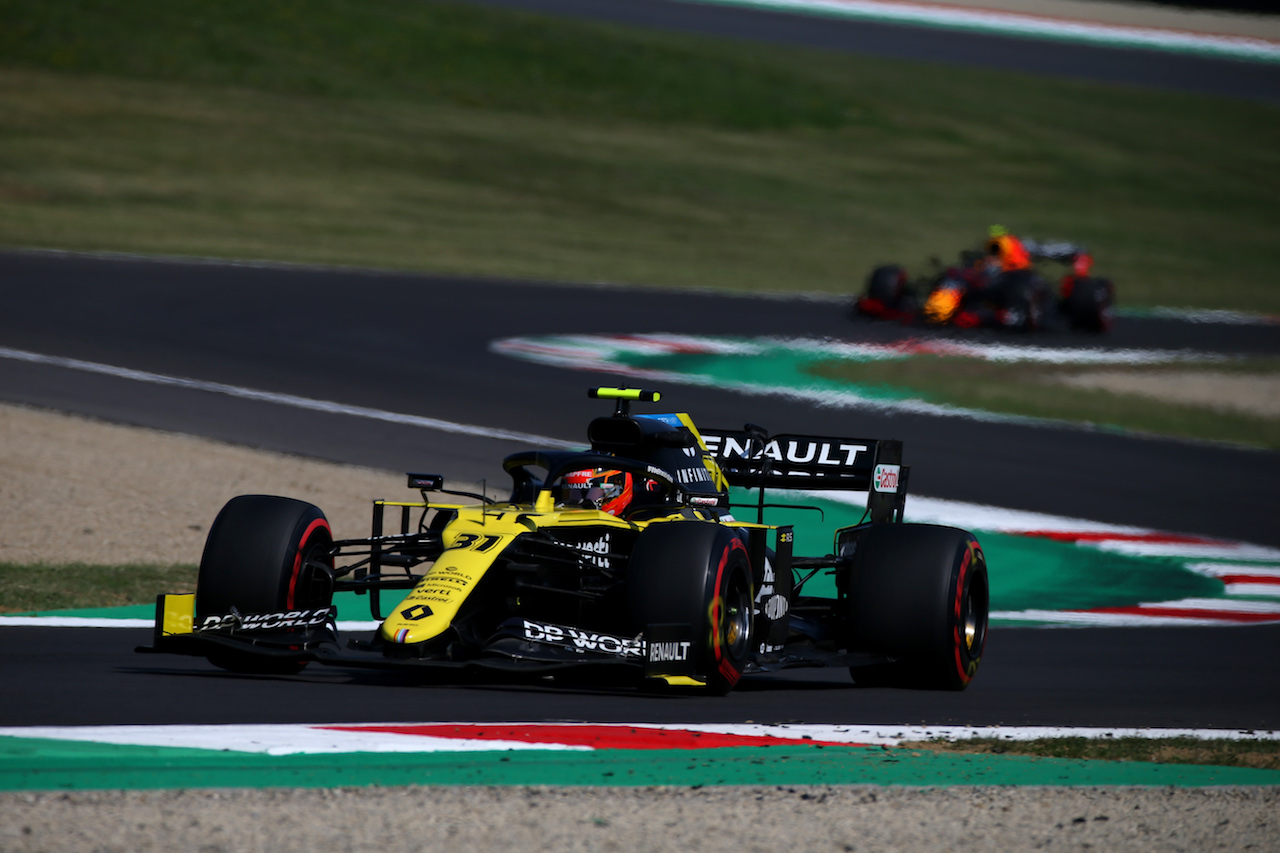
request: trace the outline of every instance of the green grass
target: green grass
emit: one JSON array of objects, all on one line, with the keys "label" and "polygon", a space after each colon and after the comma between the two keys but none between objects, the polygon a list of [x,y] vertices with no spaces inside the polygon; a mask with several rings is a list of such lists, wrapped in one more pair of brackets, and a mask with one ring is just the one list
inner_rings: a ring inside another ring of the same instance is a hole
[{"label": "green grass", "polygon": [[1094,250],[1100,272],[1117,280],[1120,306],[1171,305],[1279,312],[1280,111],[1272,105],[658,33],[465,5],[384,0],[105,2],[0,2],[0,244],[351,264],[454,273],[745,289],[851,292],[876,262],[915,262],[972,244],[994,220],[1034,236],[1073,238]]},{"label": "green grass", "polygon": [[147,565],[101,566],[81,564],[49,565],[41,564],[27,565],[0,562],[0,613],[107,607],[154,603],[158,594],[195,590],[196,568],[188,566],[163,566]]},{"label": "green grass", "polygon": [[1056,378],[1101,371],[1153,376],[1202,372],[1237,374],[1275,381],[1280,374],[1280,363],[1273,359],[1256,359],[1200,365],[1188,364],[1153,367],[1052,367],[1036,364],[1007,364],[960,358],[922,356],[908,359],[854,363],[849,361],[827,362],[812,367],[814,374],[854,384],[912,389],[929,401],[1022,416],[1061,419],[1174,437],[1229,442],[1280,450],[1280,418],[1200,405],[1191,405],[1102,390],[1072,387],[1055,382]]},{"label": "green grass", "polygon": [[1169,764],[1183,764],[1280,769],[1280,741],[1257,739],[1240,740],[1204,739],[1187,737],[1163,738],[1122,737],[1118,738],[1069,738],[1043,738],[1025,741],[979,738],[951,741],[935,741],[901,744],[903,749],[986,754],[1029,755],[1039,757],[1120,761],[1139,761]]}]

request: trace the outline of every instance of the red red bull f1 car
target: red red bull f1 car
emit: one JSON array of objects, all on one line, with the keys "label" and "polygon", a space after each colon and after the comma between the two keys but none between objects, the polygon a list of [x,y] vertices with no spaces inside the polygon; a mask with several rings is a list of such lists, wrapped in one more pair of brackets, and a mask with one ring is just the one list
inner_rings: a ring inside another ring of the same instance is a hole
[{"label": "red red bull f1 car", "polygon": [[[512,489],[502,501],[446,488],[439,475],[409,474],[414,501],[374,501],[371,534],[359,539],[337,538],[319,507],[283,496],[246,495],[230,500],[209,529],[194,594],[159,595],[153,642],[139,651],[198,655],[226,671],[293,674],[308,664],[390,667],[413,671],[480,669],[543,676],[595,668],[612,670],[626,682],[727,692],[744,676],[796,667],[847,666],[857,682],[962,690],[977,672],[988,628],[988,576],[983,550],[969,531],[902,522],[909,470],[899,441],[802,435],[769,435],[759,427],[730,430],[699,429],[687,414],[631,414],[632,403],[658,401],[657,392],[599,387],[590,396],[614,401],[614,413],[589,422],[586,447],[578,451],[529,449],[504,458]],[[829,554],[797,556],[792,527],[767,523],[767,489],[864,490],[868,496],[864,523],[833,530]],[[340,638],[334,596],[346,592],[364,596],[377,630]],[[806,586],[817,575],[834,576],[836,596],[807,595]],[[745,506],[730,502],[730,485],[757,491]]]}]

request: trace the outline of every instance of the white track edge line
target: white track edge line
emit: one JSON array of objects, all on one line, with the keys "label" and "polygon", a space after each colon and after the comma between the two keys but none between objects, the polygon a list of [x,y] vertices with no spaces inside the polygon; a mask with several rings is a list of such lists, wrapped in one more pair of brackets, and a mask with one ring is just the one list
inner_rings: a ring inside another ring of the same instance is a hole
[{"label": "white track edge line", "polygon": [[85,372],[133,381],[218,394],[241,399],[263,402],[329,414],[343,415],[411,426],[444,432],[536,444],[542,446],[570,449],[581,447],[581,442],[576,443],[523,432],[504,430],[422,416],[398,413],[281,393],[265,391],[215,382],[172,376],[76,359],[30,352],[0,346],[0,358]]}]

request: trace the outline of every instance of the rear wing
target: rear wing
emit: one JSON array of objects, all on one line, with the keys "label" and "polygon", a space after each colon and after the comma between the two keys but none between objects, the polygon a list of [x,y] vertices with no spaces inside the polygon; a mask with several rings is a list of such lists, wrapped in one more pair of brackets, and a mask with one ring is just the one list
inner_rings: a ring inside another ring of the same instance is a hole
[{"label": "rear wing", "polygon": [[906,496],[909,468],[902,465],[902,441],[896,440],[861,439],[789,434],[770,436],[761,428],[749,425],[743,430],[698,429],[708,450],[730,485],[763,490],[769,488],[868,491],[868,511],[873,523],[901,521]]}]

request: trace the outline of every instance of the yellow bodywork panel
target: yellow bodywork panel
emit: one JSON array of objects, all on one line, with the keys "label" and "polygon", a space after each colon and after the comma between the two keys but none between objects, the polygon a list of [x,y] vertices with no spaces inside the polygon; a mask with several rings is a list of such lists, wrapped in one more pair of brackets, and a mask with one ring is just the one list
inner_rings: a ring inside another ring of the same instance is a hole
[{"label": "yellow bodywork panel", "polygon": [[677,419],[693,434],[700,449],[703,464],[707,469],[716,488],[726,492],[729,486],[727,479],[719,466],[715,461],[706,445],[704,440],[688,413],[677,413]]},{"label": "yellow bodywork panel", "polygon": [[163,596],[161,628],[162,635],[191,634],[193,630],[195,594],[167,594]]},{"label": "yellow bodywork panel", "polygon": [[[416,586],[384,621],[380,629],[381,636],[386,642],[406,644],[424,642],[437,636],[449,628],[462,605],[498,557],[517,536],[537,530],[541,526],[566,529],[578,526],[611,526],[623,529],[637,529],[635,525],[600,511],[576,509],[552,509],[547,512],[529,513],[527,507],[465,508],[444,530],[444,551]],[[550,493],[539,494],[539,505],[551,501]]]}]

